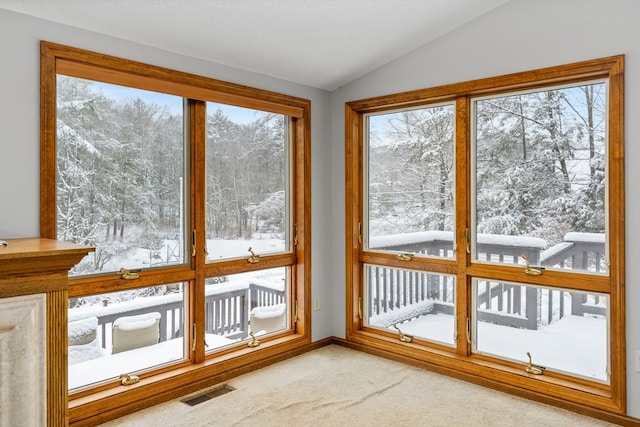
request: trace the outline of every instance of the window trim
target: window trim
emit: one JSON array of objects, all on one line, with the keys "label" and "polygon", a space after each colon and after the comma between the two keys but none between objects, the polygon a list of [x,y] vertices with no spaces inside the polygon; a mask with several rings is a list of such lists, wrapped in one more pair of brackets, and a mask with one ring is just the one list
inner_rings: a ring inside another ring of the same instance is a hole
[{"label": "window trim", "polygon": [[[311,101],[304,99],[182,72],[45,41],[41,41],[40,140],[40,236],[56,239],[56,75],[60,74],[134,87],[138,87],[188,98],[188,149],[186,153],[190,178],[187,216],[199,237],[205,235],[205,111],[206,100],[282,114],[290,117],[292,133],[291,142],[293,153],[291,174],[291,222],[297,227],[297,242],[289,253],[261,257],[260,265],[252,269],[263,269],[279,266],[290,266],[292,281],[289,298],[291,316],[289,330],[261,339],[262,344],[254,349],[240,344],[207,354],[202,340],[196,340],[195,351],[188,353],[187,359],[159,368],[140,373],[140,385],[132,389],[123,389],[116,379],[97,386],[72,392],[69,401],[70,422],[105,421],[138,409],[137,400],[152,404],[214,384],[232,373],[236,375],[271,363],[286,354],[309,345],[311,341],[311,145]],[[156,283],[181,282],[189,283],[188,290],[189,299],[185,325],[204,325],[204,302],[198,295],[204,295],[204,282],[206,277],[237,272],[239,260],[206,265],[204,238],[195,240],[196,255],[181,265],[143,271],[134,283],[121,282],[118,275],[83,276],[70,279],[68,296],[88,295],[101,293],[118,283],[118,290],[148,286]]]},{"label": "window trim", "polygon": [[[425,364],[433,369],[493,387],[565,407],[624,413],[626,405],[625,312],[624,283],[625,272],[624,197],[624,55],[620,55],[569,64],[353,101],[345,103],[345,159],[346,251],[346,341],[396,357]],[[609,293],[611,312],[609,328],[612,373],[610,386],[563,375],[547,375],[530,381],[520,365],[513,363],[497,363],[495,359],[471,353],[465,338],[471,298],[470,277],[482,277],[522,282],[519,272],[508,266],[486,266],[470,261],[469,254],[465,255],[466,229],[470,229],[470,187],[471,183],[470,162],[471,134],[470,130],[471,98],[572,83],[601,78],[608,79],[609,102],[607,167],[609,190],[607,194],[610,274],[593,284],[593,277],[585,278],[580,275],[570,282],[562,278],[562,272],[547,271],[543,278],[530,277],[528,283],[544,286],[555,279],[558,287],[589,290]],[[363,212],[363,168],[366,115],[453,100],[456,105],[455,145],[456,183],[455,209],[456,213],[455,246],[459,250],[455,261],[416,257],[420,270],[456,274],[457,347],[454,352],[435,345],[401,344],[393,333],[366,328],[361,315],[361,302],[364,297],[362,264],[381,262],[389,268],[409,268],[407,264],[380,253],[365,252],[362,244]]]}]

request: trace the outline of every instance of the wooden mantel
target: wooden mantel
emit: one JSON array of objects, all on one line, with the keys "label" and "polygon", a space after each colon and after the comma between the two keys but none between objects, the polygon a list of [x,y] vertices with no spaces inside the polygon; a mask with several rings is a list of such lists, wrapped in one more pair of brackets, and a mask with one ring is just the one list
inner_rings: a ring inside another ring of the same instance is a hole
[{"label": "wooden mantel", "polygon": [[94,248],[50,239],[38,238],[23,238],[21,239],[9,239],[6,246],[0,245],[0,281],[5,282],[8,277],[29,275],[34,274],[38,275],[63,272],[64,275]]},{"label": "wooden mantel", "polygon": [[[5,317],[0,316],[0,334],[5,334],[6,338],[2,356],[3,363],[14,361],[21,366],[26,366],[25,372],[19,372],[3,377],[0,383],[0,408],[9,413],[9,422],[27,425],[68,426],[67,353],[67,319],[68,271],[94,248],[43,238],[7,239],[7,245],[0,245],[0,313],[5,306]],[[10,318],[11,310],[33,310],[34,316],[25,316],[25,320]],[[33,333],[24,332],[31,318],[41,319],[40,324],[29,326]],[[40,394],[46,398],[46,405],[36,400]],[[29,384],[36,384],[36,390],[30,395]],[[37,378],[39,372],[46,372],[46,379]],[[41,391],[37,384],[43,384]],[[21,418],[15,421],[12,416]],[[31,419],[22,419],[25,415]]]}]

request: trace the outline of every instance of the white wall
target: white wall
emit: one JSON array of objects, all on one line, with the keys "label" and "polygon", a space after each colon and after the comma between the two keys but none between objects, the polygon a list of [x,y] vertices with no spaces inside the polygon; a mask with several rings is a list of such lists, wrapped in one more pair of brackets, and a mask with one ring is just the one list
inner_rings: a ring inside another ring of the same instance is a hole
[{"label": "white wall", "polygon": [[160,50],[0,9],[0,239],[39,236],[39,41],[45,40],[231,82],[278,92],[312,100],[312,293],[320,297],[321,310],[312,312],[312,338],[317,340],[331,335],[330,309],[331,289],[328,284],[330,236],[326,231],[330,226],[330,215],[326,208],[329,204],[330,192],[329,111],[330,94],[324,91],[224,66],[170,53]]},{"label": "white wall", "polygon": [[333,239],[333,336],[345,337],[345,294],[344,197],[344,103],[353,100],[493,76],[620,54],[625,54],[625,80],[626,102],[625,109],[626,171],[626,258],[627,372],[628,414],[640,418],[640,373],[635,372],[634,354],[640,347],[640,271],[633,268],[640,257],[640,199],[632,189],[640,180],[640,140],[640,2],[635,0],[512,0],[502,6],[425,46],[333,92],[331,102],[332,128],[332,175],[334,192],[332,213]]}]

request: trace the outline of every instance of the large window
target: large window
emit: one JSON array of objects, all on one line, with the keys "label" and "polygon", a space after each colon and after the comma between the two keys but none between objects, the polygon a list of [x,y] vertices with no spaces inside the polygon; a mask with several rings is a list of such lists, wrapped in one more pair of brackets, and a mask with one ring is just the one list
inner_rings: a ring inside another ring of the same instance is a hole
[{"label": "large window", "polygon": [[[113,398],[105,403],[115,412],[134,401],[157,396],[194,382],[202,383],[232,368],[244,366],[309,343],[309,229],[309,101],[44,42],[42,46],[41,236],[94,246],[96,250],[73,269],[69,285],[69,383],[72,419],[104,413],[105,400],[92,402],[93,393],[107,391]],[[163,387],[136,387],[136,397],[118,398],[130,384],[150,385],[162,381]],[[228,361],[219,367],[217,359]]]},{"label": "large window", "polygon": [[347,103],[346,119],[347,201],[347,280],[348,284],[347,339],[407,355],[454,372],[462,372],[539,396],[560,397],[567,401],[618,412],[624,412],[624,302],[623,91],[623,56]]}]

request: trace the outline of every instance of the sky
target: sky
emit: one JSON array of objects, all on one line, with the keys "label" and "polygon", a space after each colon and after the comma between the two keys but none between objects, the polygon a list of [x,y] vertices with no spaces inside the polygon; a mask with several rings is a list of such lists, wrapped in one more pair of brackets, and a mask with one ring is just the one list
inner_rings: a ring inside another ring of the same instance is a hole
[{"label": "sky", "polygon": [[[105,95],[111,99],[118,101],[139,98],[147,103],[151,103],[159,105],[166,105],[173,114],[182,114],[183,108],[183,98],[178,96],[131,88],[94,81],[92,81],[92,87],[101,91]],[[232,121],[237,124],[246,124],[256,120],[255,110],[218,103],[208,102],[208,107],[213,109],[210,114],[219,109]]]}]

